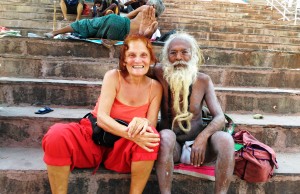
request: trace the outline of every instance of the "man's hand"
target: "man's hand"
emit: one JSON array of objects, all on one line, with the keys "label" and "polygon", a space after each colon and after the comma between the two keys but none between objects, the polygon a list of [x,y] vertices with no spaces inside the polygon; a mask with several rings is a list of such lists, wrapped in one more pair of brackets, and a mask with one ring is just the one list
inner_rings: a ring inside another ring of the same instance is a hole
[{"label": "man's hand", "polygon": [[142,19],[139,30],[139,34],[144,35],[146,37],[151,38],[151,37],[155,31],[156,31],[158,26],[158,22],[156,21],[155,14],[155,9],[151,6],[145,6],[145,9],[143,9],[142,14]]},{"label": "man's hand", "polygon": [[194,141],[194,143],[191,149],[191,165],[197,166],[201,166],[204,162],[205,158],[205,154],[207,146],[207,139],[199,137]]}]

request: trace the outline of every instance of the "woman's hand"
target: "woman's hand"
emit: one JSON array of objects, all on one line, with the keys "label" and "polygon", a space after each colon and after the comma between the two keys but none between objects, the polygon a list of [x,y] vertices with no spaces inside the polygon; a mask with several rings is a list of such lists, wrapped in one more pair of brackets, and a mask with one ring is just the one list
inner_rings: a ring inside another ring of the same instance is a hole
[{"label": "woman's hand", "polygon": [[134,137],[130,138],[130,140],[134,142],[139,146],[145,150],[149,152],[153,152],[155,150],[151,148],[158,146],[159,144],[160,139],[159,134],[158,134],[151,132],[146,131],[143,135],[139,134]]},{"label": "woman's hand", "polygon": [[152,133],[154,132],[150,126],[149,127],[150,123],[149,120],[145,118],[134,117],[130,123],[129,122],[128,129],[128,135],[130,138],[134,138],[135,136],[139,134],[142,135],[147,131],[147,132]]}]

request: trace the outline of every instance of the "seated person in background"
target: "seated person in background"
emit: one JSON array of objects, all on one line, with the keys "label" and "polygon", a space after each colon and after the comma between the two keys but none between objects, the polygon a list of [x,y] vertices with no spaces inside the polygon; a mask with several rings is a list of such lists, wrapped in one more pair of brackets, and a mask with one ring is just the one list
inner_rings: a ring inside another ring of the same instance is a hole
[{"label": "seated person in background", "polygon": [[62,20],[68,21],[67,14],[76,14],[76,21],[81,19],[80,18],[83,10],[84,2],[84,0],[61,0],[60,3],[60,5],[64,19]]},{"label": "seated person in background", "polygon": [[149,5],[145,5],[130,13],[125,17],[113,14],[101,17],[97,17],[92,19],[84,19],[71,23],[70,25],[60,29],[44,34],[46,37],[51,38],[59,34],[74,32],[78,33],[83,38],[99,38],[115,40],[123,40],[127,34],[136,34],[138,33],[147,37],[150,38],[157,29],[158,23],[156,17],[160,16],[164,12],[165,7],[162,0],[152,0],[148,1]]},{"label": "seated person in background", "polygon": [[101,12],[100,11],[102,10],[103,6],[102,0],[94,0],[94,4],[92,8],[92,17],[98,17],[103,16]]},{"label": "seated person in background", "polygon": [[[155,63],[156,60],[150,40],[141,35],[129,35],[125,40],[120,52],[121,53],[119,66],[119,70],[110,70],[105,74],[99,98],[97,103],[89,117],[93,117],[97,119],[97,125],[108,132],[121,137],[121,138],[114,143],[113,147],[107,147],[95,144],[92,138],[93,129],[90,120],[86,118],[81,119],[79,123],[59,123],[52,125],[43,138],[42,145],[44,152],[44,161],[47,166],[48,176],[52,193],[67,194],[69,173],[75,168],[98,168],[100,164],[104,164],[105,168],[120,173],[131,173],[130,194],[141,194],[147,182],[158,154],[159,143],[160,139],[159,135],[155,128],[156,126],[162,94],[162,88],[159,82],[146,76],[151,64]],[[114,120],[119,119],[129,123],[128,127],[122,125]]]},{"label": "seated person in background", "polygon": [[[194,144],[191,147],[191,153],[190,157],[191,165],[197,167],[210,162],[216,161],[215,172],[215,183],[214,194],[224,194],[228,191],[233,173],[235,161],[234,158],[234,142],[232,137],[229,133],[222,131],[225,124],[225,117],[217,98],[211,78],[206,74],[199,72],[199,66],[201,65],[203,57],[196,39],[185,33],[177,33],[171,35],[166,42],[162,51],[162,57],[161,64],[154,66],[154,72],[156,77],[162,85],[164,90],[161,109],[161,118],[159,126],[161,141],[158,159],[156,162],[156,170],[161,194],[170,194],[171,190],[173,174],[174,162],[179,162],[182,151],[182,147],[185,142],[194,140]],[[202,105],[206,104],[214,119],[204,128],[202,118]]]},{"label": "seated person in background", "polygon": [[92,16],[95,17],[99,17],[104,16],[110,14],[114,14],[112,13],[119,15],[120,13],[119,7],[118,6],[118,2],[114,1],[102,0],[94,0],[94,3],[92,11]]},{"label": "seated person in background", "polygon": [[117,14],[115,15],[120,15],[120,10],[118,1],[114,0],[103,0],[103,11],[101,11],[105,13],[105,15],[112,13]]},{"label": "seated person in background", "polygon": [[124,2],[120,2],[120,0],[119,1],[119,3],[121,11],[125,13],[129,13],[134,10],[141,6],[146,4],[147,2],[147,0],[129,0]]}]

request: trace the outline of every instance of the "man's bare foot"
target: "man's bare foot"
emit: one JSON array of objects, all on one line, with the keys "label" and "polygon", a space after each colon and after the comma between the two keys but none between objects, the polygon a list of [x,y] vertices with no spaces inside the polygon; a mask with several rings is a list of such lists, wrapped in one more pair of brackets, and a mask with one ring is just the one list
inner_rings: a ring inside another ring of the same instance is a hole
[{"label": "man's bare foot", "polygon": [[158,22],[156,21],[155,14],[155,9],[151,6],[147,6],[142,12],[142,20],[140,24],[139,30],[139,34],[143,35],[149,38],[151,38],[151,37],[155,31],[156,31],[158,26]]}]

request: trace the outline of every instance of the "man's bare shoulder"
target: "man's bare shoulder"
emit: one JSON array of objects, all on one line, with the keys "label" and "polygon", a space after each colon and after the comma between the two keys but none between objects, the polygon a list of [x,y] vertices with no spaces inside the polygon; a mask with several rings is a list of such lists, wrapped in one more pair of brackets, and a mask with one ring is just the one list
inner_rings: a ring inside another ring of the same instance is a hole
[{"label": "man's bare shoulder", "polygon": [[210,76],[204,73],[200,72],[198,72],[197,76],[197,80],[203,82],[203,81],[207,82],[211,80]]}]

